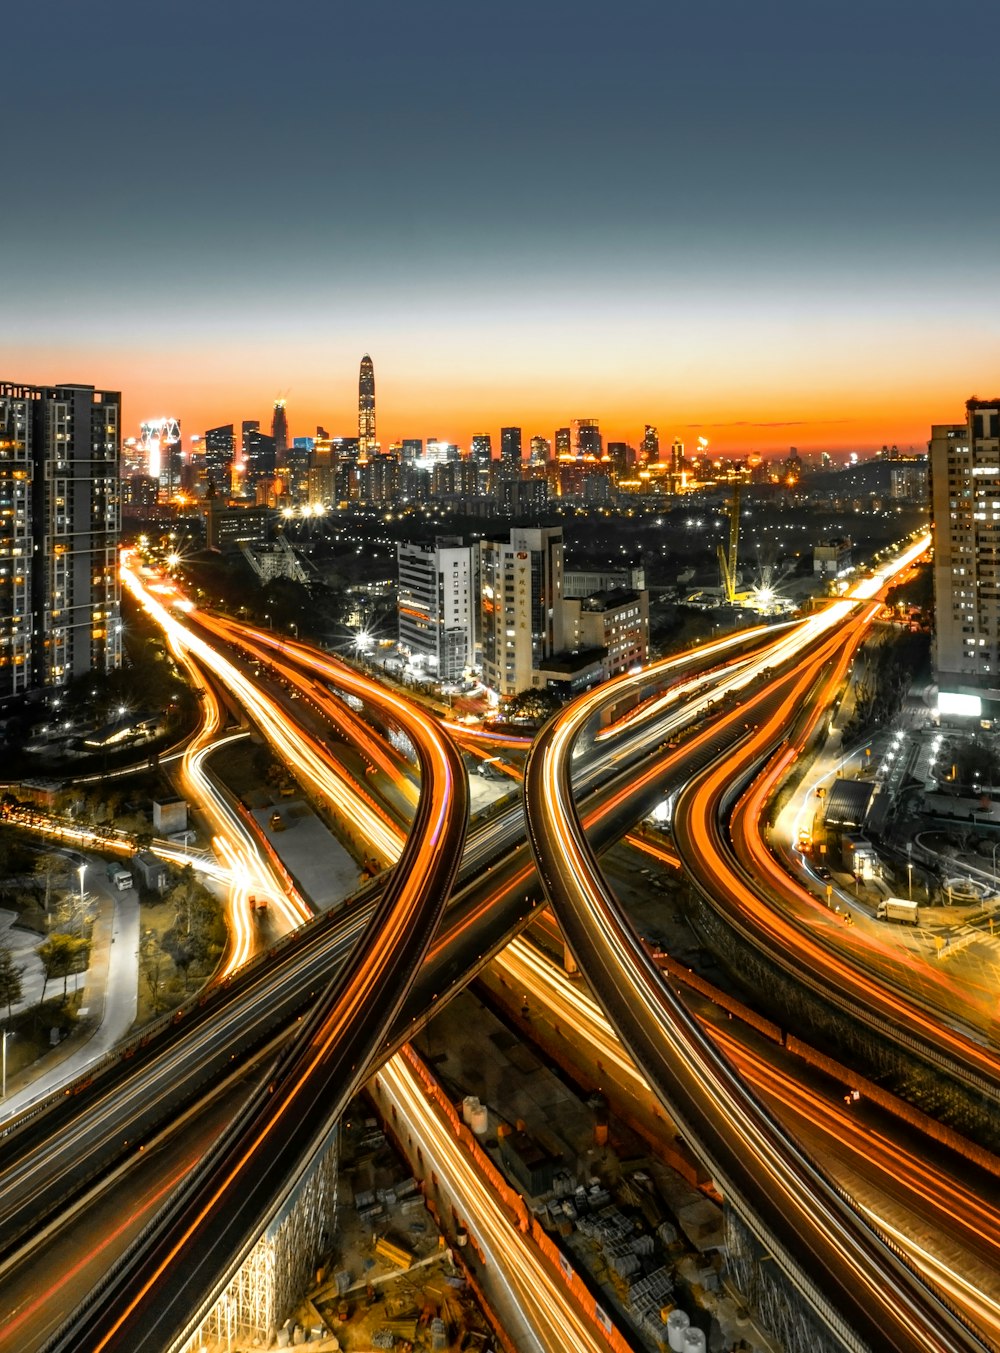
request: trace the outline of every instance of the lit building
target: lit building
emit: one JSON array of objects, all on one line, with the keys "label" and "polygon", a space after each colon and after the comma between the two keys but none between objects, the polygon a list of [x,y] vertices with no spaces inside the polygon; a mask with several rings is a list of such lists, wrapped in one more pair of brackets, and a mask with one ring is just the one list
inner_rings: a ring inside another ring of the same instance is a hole
[{"label": "lit building", "polygon": [[307,498],[310,503],[328,506],[338,500],[336,494],[336,479],[337,459],[331,439],[316,437],[308,454],[307,483]]},{"label": "lit building", "polygon": [[522,455],[522,431],[520,427],[503,427],[501,431],[501,452],[500,459],[503,466],[514,469],[519,469]]},{"label": "lit building", "polygon": [[648,592],[622,589],[594,593],[584,598],[564,600],[564,637],[566,648],[573,650],[603,649],[602,680],[624,673],[647,660],[649,645]]},{"label": "lit building", "polygon": [[242,438],[243,460],[246,490],[253,490],[260,479],[273,477],[276,469],[275,442],[271,436],[261,431],[258,420],[245,420],[242,425]]},{"label": "lit building", "polygon": [[77,675],[115,670],[121,663],[120,595],[117,569],[120,526],[119,479],[120,431],[120,394],[82,385],[43,387],[0,382],[0,700],[63,686]]},{"label": "lit building", "polygon": [[359,499],[363,502],[382,507],[395,504],[399,489],[400,468],[398,460],[394,456],[380,454],[358,464]]},{"label": "lit building", "polygon": [[234,425],[231,423],[206,430],[204,438],[206,473],[208,479],[218,489],[229,489],[231,482],[231,472],[235,454]]},{"label": "lit building", "polygon": [[590,458],[600,459],[602,452],[602,438],[600,433],[598,419],[575,419],[572,424],[572,453],[577,459]]},{"label": "lit building", "polygon": [[288,426],[285,400],[279,399],[274,403],[272,417],[272,427],[271,434],[274,445],[277,464],[281,465],[288,446]]},{"label": "lit building", "polygon": [[176,418],[161,417],[144,421],[140,426],[139,447],[147,462],[149,476],[158,481],[162,498],[169,499],[178,490],[181,481],[182,451],[180,425]]},{"label": "lit building", "polygon": [[645,425],[643,440],[641,446],[641,454],[643,459],[647,461],[659,461],[659,441],[657,427],[650,425]]},{"label": "lit building", "polygon": [[531,438],[530,447],[529,463],[534,466],[544,466],[551,458],[552,445],[548,439],[539,435]]},{"label": "lit building", "polygon": [[815,544],[813,550],[813,570],[816,575],[827,578],[836,577],[852,567],[852,542],[850,537],[822,540]]},{"label": "lit building", "polygon": [[572,454],[571,431],[569,427],[556,428],[554,439],[555,459],[564,459],[569,458]]},{"label": "lit building", "polygon": [[474,655],[474,607],[472,549],[458,538],[440,537],[433,543],[401,543],[397,545],[399,642],[415,662],[424,666],[440,680],[458,680],[472,663]]},{"label": "lit building", "polygon": [[423,459],[423,439],[409,438],[401,440],[401,460],[404,465],[410,465]]},{"label": "lit building", "polygon": [[941,714],[979,716],[984,700],[994,707],[1000,702],[1000,400],[968,400],[965,423],[933,426],[929,449],[932,525],[934,549],[935,628],[933,658]]},{"label": "lit building", "polygon": [[374,370],[371,357],[366,353],[361,360],[359,378],[358,437],[359,459],[365,459],[374,453],[377,447]]},{"label": "lit building", "polygon": [[503,698],[536,685],[535,673],[543,666],[545,660],[563,649],[562,573],[563,569],[563,536],[561,528],[514,528],[508,540],[480,542],[480,597],[483,680],[493,693]]}]

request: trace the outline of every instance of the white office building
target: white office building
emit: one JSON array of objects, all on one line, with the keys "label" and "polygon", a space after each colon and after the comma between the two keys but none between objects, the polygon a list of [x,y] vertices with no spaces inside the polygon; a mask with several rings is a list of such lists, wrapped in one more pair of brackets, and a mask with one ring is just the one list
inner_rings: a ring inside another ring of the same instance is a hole
[{"label": "white office building", "polygon": [[409,654],[412,661],[440,680],[459,680],[474,661],[474,590],[472,548],[463,544],[461,539],[440,537],[433,543],[402,543],[397,546],[399,643]]}]

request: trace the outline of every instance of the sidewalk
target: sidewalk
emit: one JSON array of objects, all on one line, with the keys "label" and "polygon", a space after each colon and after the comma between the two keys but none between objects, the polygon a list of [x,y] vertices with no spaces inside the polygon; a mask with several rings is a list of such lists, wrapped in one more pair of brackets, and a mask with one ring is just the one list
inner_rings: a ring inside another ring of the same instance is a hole
[{"label": "sidewalk", "polygon": [[93,930],[90,967],[84,977],[79,1023],[73,1034],[16,1075],[8,1077],[8,1096],[0,1105],[0,1123],[74,1080],[125,1036],[136,1019],[139,933],[139,903],[136,893],[114,894],[102,884],[96,888],[98,911]]}]

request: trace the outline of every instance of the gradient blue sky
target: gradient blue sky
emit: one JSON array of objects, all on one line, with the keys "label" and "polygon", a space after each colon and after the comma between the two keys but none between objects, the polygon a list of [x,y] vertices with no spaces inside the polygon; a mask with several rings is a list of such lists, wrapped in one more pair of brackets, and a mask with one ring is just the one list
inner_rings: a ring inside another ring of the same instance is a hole
[{"label": "gradient blue sky", "polygon": [[996,52],[1000,49],[1000,9],[987,3],[790,3],[517,0],[501,5],[385,0],[143,4],[61,0],[5,11],[0,359],[4,378],[89,380],[124,390],[128,424],[160,411],[180,414],[187,432],[240,417],[266,417],[273,397],[287,392],[293,433],[352,430],[360,353],[375,357],[381,439],[434,434],[460,441],[509,421],[545,435],[575,416],[599,416],[607,436],[637,438],[647,418],[667,437],[706,430],[718,448],[923,443],[930,422],[956,418],[967,395],[1000,389]]}]

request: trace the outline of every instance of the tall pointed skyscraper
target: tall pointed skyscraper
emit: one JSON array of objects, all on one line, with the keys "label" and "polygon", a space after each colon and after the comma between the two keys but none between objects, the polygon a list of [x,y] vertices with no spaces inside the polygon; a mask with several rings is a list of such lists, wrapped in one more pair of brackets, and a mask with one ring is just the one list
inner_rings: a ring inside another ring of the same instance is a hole
[{"label": "tall pointed skyscraper", "polygon": [[279,399],[274,402],[272,418],[272,435],[275,445],[275,453],[279,464],[283,464],[283,459],[288,447],[288,429],[286,403],[284,399]]},{"label": "tall pointed skyscraper", "polygon": [[375,386],[373,365],[371,357],[366,353],[361,360],[359,382],[358,437],[359,460],[367,460],[374,452],[377,444],[376,435]]}]

